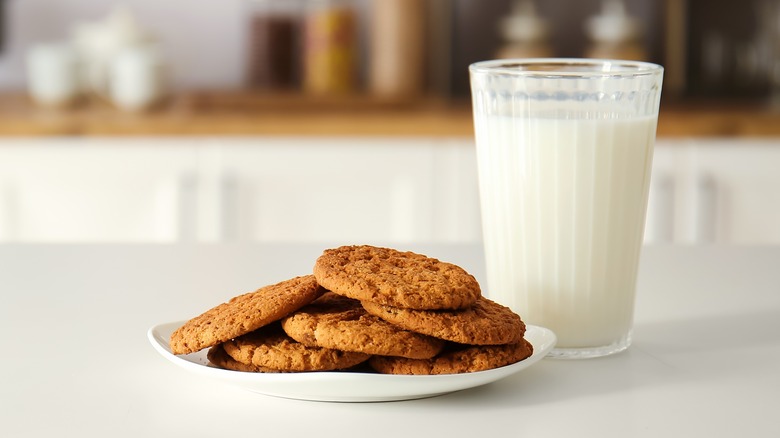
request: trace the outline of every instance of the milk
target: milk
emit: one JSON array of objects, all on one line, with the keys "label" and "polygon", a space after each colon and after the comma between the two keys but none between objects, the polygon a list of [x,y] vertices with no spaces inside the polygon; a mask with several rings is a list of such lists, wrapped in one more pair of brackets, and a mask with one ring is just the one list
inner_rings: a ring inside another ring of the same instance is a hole
[{"label": "milk", "polygon": [[513,309],[528,323],[551,328],[559,338],[556,348],[588,348],[623,342],[630,337],[639,254],[641,249],[657,117],[589,119],[523,118],[475,115],[475,123],[488,283],[485,293],[488,297]]}]

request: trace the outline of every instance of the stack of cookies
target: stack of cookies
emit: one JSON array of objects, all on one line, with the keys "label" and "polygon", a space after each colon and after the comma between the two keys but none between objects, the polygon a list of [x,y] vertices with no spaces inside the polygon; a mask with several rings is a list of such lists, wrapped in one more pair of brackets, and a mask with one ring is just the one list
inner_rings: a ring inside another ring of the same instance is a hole
[{"label": "stack of cookies", "polygon": [[170,346],[174,354],[189,354],[209,347],[208,358],[213,365],[226,369],[251,372],[293,372],[365,369],[391,374],[447,374],[480,371],[503,366],[523,360],[532,354],[532,346],[524,338],[525,326],[520,317],[509,309],[482,296],[478,282],[461,267],[419,254],[369,246],[346,246],[327,250],[316,260],[313,274],[294,278],[231,299],[188,321],[171,335]]}]

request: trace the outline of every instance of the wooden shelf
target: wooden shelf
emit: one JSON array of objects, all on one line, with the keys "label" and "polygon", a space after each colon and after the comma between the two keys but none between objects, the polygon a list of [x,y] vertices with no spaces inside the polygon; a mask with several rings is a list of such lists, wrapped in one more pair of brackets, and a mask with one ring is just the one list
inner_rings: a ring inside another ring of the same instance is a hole
[{"label": "wooden shelf", "polygon": [[[137,114],[121,112],[102,102],[89,102],[71,109],[44,109],[36,107],[23,95],[0,95],[0,136],[188,136],[211,135],[243,136],[250,135],[299,136],[422,136],[453,137],[474,136],[470,104],[467,100],[447,101],[433,99],[411,100],[382,100],[357,96],[335,99],[315,99],[298,96],[258,95],[237,93],[193,93],[177,96],[153,111]],[[663,103],[659,118],[658,137],[731,137],[780,136],[780,112],[755,104],[704,103]]]}]

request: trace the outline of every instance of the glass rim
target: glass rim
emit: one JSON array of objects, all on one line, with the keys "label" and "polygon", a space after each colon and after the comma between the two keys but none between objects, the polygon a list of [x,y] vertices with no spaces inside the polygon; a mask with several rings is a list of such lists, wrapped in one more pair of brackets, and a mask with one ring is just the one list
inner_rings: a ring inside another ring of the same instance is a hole
[{"label": "glass rim", "polygon": [[469,71],[473,74],[486,74],[536,78],[612,78],[660,75],[664,69],[661,65],[649,62],[612,59],[571,58],[519,58],[517,59],[500,59],[480,61],[469,65]]}]

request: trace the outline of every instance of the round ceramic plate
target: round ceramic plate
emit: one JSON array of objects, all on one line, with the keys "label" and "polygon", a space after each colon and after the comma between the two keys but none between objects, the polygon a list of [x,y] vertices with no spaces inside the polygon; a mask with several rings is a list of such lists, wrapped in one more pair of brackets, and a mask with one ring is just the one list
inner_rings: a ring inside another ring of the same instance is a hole
[{"label": "round ceramic plate", "polygon": [[211,366],[206,357],[206,350],[191,354],[178,356],[171,353],[169,346],[170,334],[184,322],[173,322],[158,325],[148,329],[148,337],[152,345],[164,358],[185,369],[205,377],[219,380],[257,393],[287,398],[318,401],[361,402],[389,401],[425,398],[488,384],[522,371],[540,360],[555,346],[556,338],[552,331],[542,327],[528,325],[525,337],[534,347],[533,355],[520,362],[492,370],[471,373],[427,376],[407,375],[390,375],[362,372],[259,373],[251,373],[226,370]]}]

